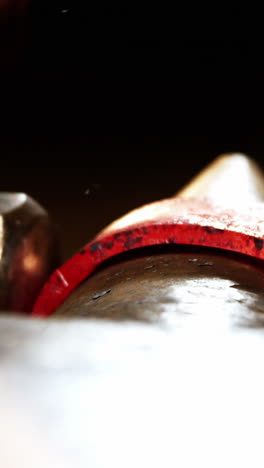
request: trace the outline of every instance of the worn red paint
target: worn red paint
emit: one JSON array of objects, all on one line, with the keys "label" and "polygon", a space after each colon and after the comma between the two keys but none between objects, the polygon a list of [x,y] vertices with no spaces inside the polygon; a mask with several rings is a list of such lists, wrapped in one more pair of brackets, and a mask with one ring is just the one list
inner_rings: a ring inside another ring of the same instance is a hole
[{"label": "worn red paint", "polygon": [[121,229],[113,228],[101,233],[78,253],[53,273],[49,280],[44,287],[34,307],[32,316],[47,317],[66,299],[68,295],[104,261],[109,258],[126,251],[149,246],[165,244],[182,244],[212,247],[236,252],[264,260],[264,204],[258,203],[239,211],[232,209],[224,209],[214,205],[209,200],[193,200],[170,199],[155,203],[142,208],[143,220],[149,206],[152,211],[151,219],[131,225],[128,218],[127,226]]}]

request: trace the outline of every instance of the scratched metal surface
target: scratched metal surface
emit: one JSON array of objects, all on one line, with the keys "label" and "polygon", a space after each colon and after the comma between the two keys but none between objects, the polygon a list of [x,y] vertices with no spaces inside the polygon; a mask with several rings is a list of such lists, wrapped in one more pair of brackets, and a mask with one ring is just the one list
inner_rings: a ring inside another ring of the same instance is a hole
[{"label": "scratched metal surface", "polygon": [[263,203],[257,203],[253,206],[245,208],[240,212],[224,207],[219,208],[206,199],[194,199],[186,200],[174,198],[152,203],[130,213],[111,225],[70,259],[56,270],[44,286],[33,308],[33,315],[45,317],[53,313],[77,286],[84,280],[104,261],[113,256],[128,250],[162,244],[182,244],[197,245],[233,251],[259,258],[264,259],[263,242],[264,229],[263,222]]},{"label": "scratched metal surface", "polygon": [[245,256],[231,255],[215,249],[204,249],[185,247],[165,248],[161,245],[160,248],[145,249],[119,256],[107,262],[89,278],[73,291],[52,316],[98,318],[105,318],[113,320],[137,320],[183,327],[194,326],[207,327],[211,326],[217,327],[236,326],[256,327],[264,325],[264,270],[261,262],[251,261]]},{"label": "scratched metal surface", "polygon": [[0,401],[1,413],[0,436],[0,465],[9,468],[60,468],[159,467],[221,467],[226,466],[263,467],[262,430],[264,414],[263,401],[264,384],[263,377],[263,328],[227,328],[214,330],[209,327],[192,328],[166,327],[128,322],[120,323],[77,320],[69,321],[41,321],[1,317],[0,371]]}]

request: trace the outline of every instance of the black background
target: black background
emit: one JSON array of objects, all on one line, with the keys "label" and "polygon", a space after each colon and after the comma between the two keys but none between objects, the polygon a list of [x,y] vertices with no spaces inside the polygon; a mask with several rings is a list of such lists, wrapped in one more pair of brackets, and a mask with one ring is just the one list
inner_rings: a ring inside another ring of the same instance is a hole
[{"label": "black background", "polygon": [[251,155],[264,167],[263,71],[262,66],[263,56],[261,16],[246,9],[212,9],[188,6],[169,10],[164,7],[144,9],[130,5],[121,8],[64,1],[50,2],[35,1],[23,17],[9,19],[1,24],[0,35],[2,69],[1,118],[1,190],[25,191],[37,199],[50,210],[59,231],[64,258],[69,256],[108,222],[130,209],[143,203],[168,196],[174,193],[207,163],[220,153],[238,151]]}]

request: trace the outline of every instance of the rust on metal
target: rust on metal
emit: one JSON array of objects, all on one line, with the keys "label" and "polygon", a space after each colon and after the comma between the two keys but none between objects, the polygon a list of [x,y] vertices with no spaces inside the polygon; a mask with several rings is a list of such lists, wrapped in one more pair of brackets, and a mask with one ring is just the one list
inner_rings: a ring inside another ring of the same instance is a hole
[{"label": "rust on metal", "polygon": [[242,155],[230,155],[219,158],[175,197],[152,203],[135,210],[116,221],[106,228],[90,243],[76,255],[54,272],[45,286],[34,307],[33,315],[43,317],[48,316],[54,312],[77,286],[96,270],[104,261],[121,253],[140,248],[161,245],[185,245],[216,248],[235,252],[262,260],[264,259],[264,251],[263,246],[264,232],[263,175],[255,165],[249,159]]}]

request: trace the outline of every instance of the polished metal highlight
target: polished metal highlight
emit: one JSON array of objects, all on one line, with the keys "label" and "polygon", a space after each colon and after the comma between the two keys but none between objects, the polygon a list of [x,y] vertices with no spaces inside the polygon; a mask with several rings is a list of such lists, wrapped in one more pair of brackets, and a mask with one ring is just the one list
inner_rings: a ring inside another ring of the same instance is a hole
[{"label": "polished metal highlight", "polygon": [[49,275],[55,267],[57,262],[57,253],[55,235],[50,219],[46,211],[30,197],[23,193],[0,193],[0,309],[13,310],[17,312],[30,312],[35,299],[41,287]]}]

